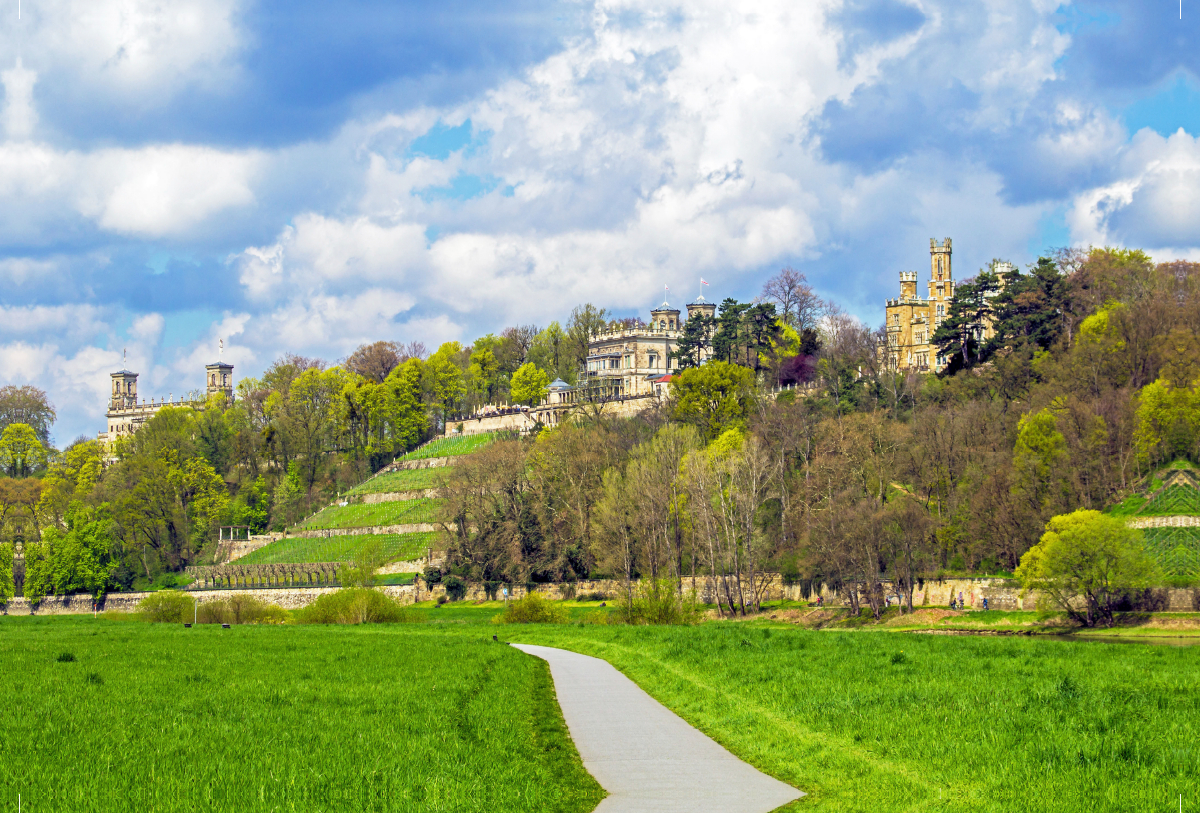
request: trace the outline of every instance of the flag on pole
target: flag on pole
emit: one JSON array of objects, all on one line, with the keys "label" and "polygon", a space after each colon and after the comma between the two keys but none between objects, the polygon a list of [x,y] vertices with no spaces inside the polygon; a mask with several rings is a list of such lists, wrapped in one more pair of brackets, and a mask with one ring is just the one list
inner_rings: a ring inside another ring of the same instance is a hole
[{"label": "flag on pole", "polygon": [[700,279],[702,285],[709,285],[709,283],[702,278]]}]

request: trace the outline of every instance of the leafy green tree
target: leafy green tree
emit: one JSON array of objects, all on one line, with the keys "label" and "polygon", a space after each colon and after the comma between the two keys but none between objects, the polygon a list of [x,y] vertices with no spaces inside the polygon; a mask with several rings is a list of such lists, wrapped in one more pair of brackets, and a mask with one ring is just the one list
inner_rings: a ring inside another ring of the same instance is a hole
[{"label": "leafy green tree", "polygon": [[88,440],[75,443],[65,449],[51,464],[42,480],[43,489],[37,510],[52,523],[64,527],[66,512],[73,501],[86,500],[99,484],[103,470],[104,450],[100,441]]},{"label": "leafy green tree", "polygon": [[111,524],[104,507],[95,512],[79,503],[74,503],[67,515],[67,528],[65,532],[53,527],[44,530],[41,541],[26,545],[24,594],[33,603],[48,595],[66,595],[85,592],[98,599],[105,592],[119,561],[112,555],[116,541],[111,534]]},{"label": "leafy green tree", "polygon": [[604,309],[587,303],[574,308],[566,325],[567,345],[569,352],[569,362],[573,368],[578,368],[587,356],[589,342],[601,332],[607,329],[609,313]]},{"label": "leafy green tree", "polygon": [[1065,485],[1061,468],[1068,458],[1066,441],[1051,410],[1044,409],[1019,418],[1017,438],[1012,461],[1018,473],[1020,487],[1039,505],[1053,503]]},{"label": "leafy green tree", "polygon": [[536,406],[548,395],[549,376],[530,361],[523,365],[513,374],[511,386],[512,399],[516,402]]},{"label": "leafy green tree", "polygon": [[749,414],[752,406],[755,382],[753,371],[735,364],[721,361],[711,361],[701,367],[686,369],[672,382],[671,390],[674,401],[674,418],[678,421],[694,425],[706,441],[711,441],[729,428],[741,426]]},{"label": "leafy green tree", "polygon": [[425,363],[423,369],[423,389],[427,394],[431,411],[435,417],[435,428],[440,431],[455,410],[461,403],[466,391],[463,370],[457,365],[457,357],[462,354],[462,346],[457,342],[449,342],[443,344]]},{"label": "leafy green tree", "polygon": [[0,543],[0,605],[6,604],[15,595],[14,576],[13,578],[14,555],[13,546],[8,543]]},{"label": "leafy green tree", "polygon": [[0,435],[0,468],[13,477],[26,477],[45,466],[48,456],[46,449],[39,439],[35,430],[27,424],[14,423],[7,426]]},{"label": "leafy green tree", "polygon": [[568,348],[568,336],[556,320],[532,339],[527,360],[534,363],[550,375],[571,383],[576,380],[576,369],[572,362],[574,357]]},{"label": "leafy green tree", "polygon": [[40,442],[45,446],[49,446],[49,431],[56,418],[55,410],[44,391],[31,385],[18,386],[8,385],[0,388],[0,431],[12,424],[24,424],[32,427]]},{"label": "leafy green tree", "polygon": [[1160,575],[1156,563],[1144,548],[1141,531],[1127,527],[1123,520],[1092,510],[1080,510],[1073,513],[1052,517],[1040,541],[1023,555],[1015,574],[1026,591],[1040,591],[1045,599],[1085,626],[1112,625],[1114,608],[1121,597],[1130,591],[1152,586]]}]

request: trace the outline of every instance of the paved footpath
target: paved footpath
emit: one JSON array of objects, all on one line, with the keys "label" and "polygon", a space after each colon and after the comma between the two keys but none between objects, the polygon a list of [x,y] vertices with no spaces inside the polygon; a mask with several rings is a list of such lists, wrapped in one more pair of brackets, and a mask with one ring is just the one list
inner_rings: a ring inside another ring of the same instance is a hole
[{"label": "paved footpath", "polygon": [[766,775],[736,757],[656,701],[606,661],[556,648],[516,644],[516,648],[548,661],[563,716],[585,767],[609,794],[596,809],[596,813],[765,813],[804,795],[792,787]]}]

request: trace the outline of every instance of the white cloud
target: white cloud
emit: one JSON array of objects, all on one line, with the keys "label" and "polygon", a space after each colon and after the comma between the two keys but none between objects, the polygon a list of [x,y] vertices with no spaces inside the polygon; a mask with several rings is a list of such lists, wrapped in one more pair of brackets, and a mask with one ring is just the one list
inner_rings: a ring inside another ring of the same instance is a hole
[{"label": "white cloud", "polygon": [[216,87],[235,76],[236,60],[246,41],[236,22],[240,4],[234,0],[174,0],[166,3],[155,0],[40,0],[23,6],[21,23],[6,27],[0,38],[4,53],[22,52],[31,66],[67,72],[72,83],[104,93],[122,95],[141,106],[190,86]]},{"label": "white cloud", "polygon": [[161,236],[183,232],[221,210],[253,204],[252,181],[261,161],[254,152],[232,152],[179,144],[151,146],[133,150],[103,150],[89,154],[83,159],[77,205],[82,214],[95,220],[100,227],[116,232],[149,236]]},{"label": "white cloud", "polygon": [[1076,197],[1068,218],[1073,238],[1081,243],[1098,245],[1115,244],[1152,249],[1165,249],[1171,254],[1185,253],[1200,242],[1197,225],[1200,221],[1200,141],[1181,129],[1167,139],[1147,128],[1136,134],[1128,148],[1121,152],[1116,171],[1117,179],[1110,183],[1084,192]]},{"label": "white cloud", "polygon": [[9,139],[25,139],[30,136],[37,121],[37,114],[33,104],[33,89],[37,76],[36,72],[24,68],[22,59],[18,57],[13,68],[0,72],[0,80],[4,84],[5,98],[3,116],[4,128]]}]

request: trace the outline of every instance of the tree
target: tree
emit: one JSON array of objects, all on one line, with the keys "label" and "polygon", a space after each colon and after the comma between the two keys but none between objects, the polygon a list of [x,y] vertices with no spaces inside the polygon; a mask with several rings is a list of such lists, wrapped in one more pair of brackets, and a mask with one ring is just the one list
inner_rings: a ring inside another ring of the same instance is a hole
[{"label": "tree", "polygon": [[530,360],[529,356],[535,339],[540,333],[539,329],[536,325],[530,324],[506,328],[501,333],[501,341],[495,352],[502,371],[509,374],[513,373]]},{"label": "tree", "polygon": [[547,397],[549,381],[548,375],[531,362],[527,362],[515,371],[512,377],[511,386],[511,395],[515,402],[536,406]]},{"label": "tree", "polygon": [[0,543],[0,605],[5,605],[14,596],[15,592],[13,573],[14,557],[13,546],[8,543]]},{"label": "tree", "polygon": [[754,390],[754,376],[752,371],[738,365],[720,361],[713,361],[701,367],[684,370],[671,384],[675,420],[695,425],[706,442],[713,440],[727,429],[742,425],[750,413]]},{"label": "tree", "polygon": [[1114,605],[1126,592],[1151,586],[1159,574],[1156,563],[1143,547],[1141,531],[1127,527],[1123,520],[1092,510],[1081,510],[1051,518],[1039,542],[1024,554],[1015,573],[1025,591],[1041,591],[1043,597],[1089,628],[1101,623],[1112,626]]},{"label": "tree", "polygon": [[27,477],[46,464],[48,457],[46,450],[33,427],[19,422],[6,426],[0,436],[0,466],[12,477]]},{"label": "tree", "polygon": [[934,332],[930,342],[937,347],[938,356],[947,359],[947,365],[943,374],[951,375],[958,370],[970,367],[982,359],[983,338],[986,327],[993,312],[992,298],[1000,288],[1000,281],[997,275],[989,271],[982,271],[975,279],[964,281],[955,287],[948,314]]},{"label": "tree", "polygon": [[119,563],[113,555],[116,541],[110,531],[111,524],[104,508],[96,513],[79,503],[74,503],[68,513],[66,532],[53,527],[45,529],[41,542],[26,544],[24,594],[33,603],[48,595],[66,595],[85,592],[98,599],[106,592],[111,578]]},{"label": "tree", "polygon": [[784,268],[774,277],[768,280],[763,286],[761,298],[774,301],[778,306],[779,315],[785,324],[797,331],[815,328],[824,305],[808,283],[804,274],[788,266]]},{"label": "tree", "polygon": [[670,358],[675,359],[679,368],[683,369],[699,367],[709,356],[712,348],[712,339],[715,329],[715,321],[713,317],[697,314],[685,320],[682,336],[677,341],[676,349],[669,354]]},{"label": "tree", "polygon": [[1063,332],[1066,301],[1066,280],[1052,259],[1040,257],[1030,274],[1009,279],[994,300],[994,333],[983,353],[985,357],[993,355],[998,349],[1027,343],[1041,350],[1048,350]]},{"label": "tree", "polygon": [[393,341],[378,341],[373,343],[360,345],[346,360],[344,364],[346,369],[376,383],[382,383],[395,368],[401,363],[404,350]]},{"label": "tree", "polygon": [[576,378],[576,369],[572,364],[573,356],[568,350],[568,336],[556,320],[542,331],[532,340],[526,360],[534,363],[541,368],[547,371],[549,375],[559,378],[573,384]]},{"label": "tree", "polygon": [[569,342],[570,352],[570,359],[573,367],[577,367],[587,356],[589,343],[594,337],[607,328],[609,314],[606,309],[598,308],[590,303],[586,303],[573,309],[566,327],[566,334]]},{"label": "tree", "polygon": [[24,424],[32,427],[40,442],[44,445],[49,446],[49,431],[56,418],[55,410],[44,391],[31,385],[20,386],[8,385],[0,388],[0,431],[12,424]]}]

